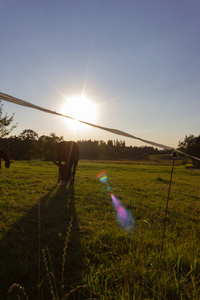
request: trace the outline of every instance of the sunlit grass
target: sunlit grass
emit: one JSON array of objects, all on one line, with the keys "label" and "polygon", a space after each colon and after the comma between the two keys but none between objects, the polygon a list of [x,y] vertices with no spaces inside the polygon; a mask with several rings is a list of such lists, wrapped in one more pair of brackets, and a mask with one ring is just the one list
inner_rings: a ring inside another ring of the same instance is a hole
[{"label": "sunlit grass", "polygon": [[[200,249],[200,194],[199,190],[200,170],[185,169],[185,166],[175,166],[169,203],[169,208],[163,254],[160,260],[160,254],[164,217],[170,174],[171,170],[170,166],[125,164],[90,162],[80,162],[78,166],[74,189],[62,188],[56,184],[58,175],[56,167],[52,163],[32,161],[28,162],[19,162],[15,161],[9,169],[1,169],[0,199],[1,213],[1,262],[2,269],[0,282],[2,282],[0,294],[6,299],[16,299],[18,293],[23,300],[24,291],[29,299],[52,299],[47,273],[42,255],[42,249],[47,253],[46,257],[53,284],[55,295],[60,299],[87,299],[91,298],[110,299],[199,299],[200,293],[200,277],[199,273],[200,261],[199,253]],[[132,235],[126,234],[118,227],[109,194],[104,185],[95,179],[96,174],[104,170],[107,172],[108,182],[112,192],[132,213],[137,224],[136,229]],[[73,216],[71,231],[65,246],[70,221]],[[18,284],[8,296],[7,293],[10,286],[14,283]],[[63,266],[63,254],[66,247],[65,264]],[[40,264],[40,271],[38,275],[38,260]],[[37,213],[40,206],[40,219]],[[37,255],[40,247],[40,257]],[[38,277],[40,284],[38,289]],[[20,290],[19,286],[25,288]]]}]

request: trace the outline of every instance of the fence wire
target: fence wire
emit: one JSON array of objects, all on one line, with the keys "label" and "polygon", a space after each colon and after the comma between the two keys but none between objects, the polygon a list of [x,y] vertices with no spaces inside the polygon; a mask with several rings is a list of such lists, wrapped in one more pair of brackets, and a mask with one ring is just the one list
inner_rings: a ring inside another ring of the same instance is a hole
[{"label": "fence wire", "polygon": [[[200,158],[187,154],[179,150],[169,146],[158,143],[151,141],[146,140],[135,136],[120,130],[116,129],[109,128],[98,125],[97,125],[80,120],[77,121],[84,124],[85,124],[89,126],[103,130],[118,135],[141,141],[152,146],[153,146],[167,150],[173,151],[177,152],[181,154],[200,161]],[[35,105],[31,103],[14,97],[0,92],[0,99],[9,102],[26,107],[27,107],[42,111],[46,113],[57,115],[63,117],[74,120],[77,120],[74,118],[66,115]]]}]

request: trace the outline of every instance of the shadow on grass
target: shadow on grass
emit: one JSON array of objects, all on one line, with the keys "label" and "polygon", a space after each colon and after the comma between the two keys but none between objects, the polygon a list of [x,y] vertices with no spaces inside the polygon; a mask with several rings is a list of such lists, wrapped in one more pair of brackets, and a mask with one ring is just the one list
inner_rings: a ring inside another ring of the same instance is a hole
[{"label": "shadow on grass", "polygon": [[[63,252],[67,233],[71,218],[72,216],[73,220],[70,236],[68,242],[65,260],[64,283],[64,292],[65,294],[78,285],[80,285],[82,280],[81,275],[82,266],[83,262],[81,258],[83,257],[80,239],[80,234],[75,205],[74,188],[72,187],[68,188],[58,187],[55,185],[43,198],[39,199],[39,203],[33,207],[28,213],[15,223],[10,231],[9,231],[1,242],[1,249],[0,266],[1,264],[0,278],[1,286],[0,291],[1,299],[17,299],[17,294],[22,295],[17,287],[7,296],[8,288],[14,283],[19,283],[25,290],[26,294],[29,299],[37,299],[39,294],[42,295],[42,299],[51,299],[50,288],[44,262],[42,256],[42,249],[49,250],[50,259],[47,254],[47,260],[49,272],[52,272],[51,280],[56,282],[55,283],[59,297],[61,294],[62,270]],[[39,290],[38,295],[38,282],[41,283]]]}]

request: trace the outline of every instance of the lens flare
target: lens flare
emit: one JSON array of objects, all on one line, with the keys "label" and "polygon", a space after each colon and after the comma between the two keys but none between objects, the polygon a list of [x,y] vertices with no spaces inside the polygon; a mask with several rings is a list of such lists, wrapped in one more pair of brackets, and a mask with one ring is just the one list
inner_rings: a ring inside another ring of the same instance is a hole
[{"label": "lens flare", "polygon": [[128,232],[130,232],[134,229],[135,225],[135,222],[132,215],[128,209],[126,209],[126,208],[111,192],[110,194],[112,201],[115,213],[119,226],[123,229]]},{"label": "lens flare", "polygon": [[[110,187],[108,185],[107,188],[107,189],[110,194],[116,217],[117,220],[120,227],[124,230],[129,233],[133,230],[136,225],[132,215],[131,213],[110,191]],[[103,183],[107,185],[108,180],[107,181],[107,176],[106,171],[103,171],[96,175],[96,179],[100,180]]]},{"label": "lens flare", "polygon": [[100,180],[102,183],[107,184],[107,176],[106,171],[104,171],[100,172],[100,173],[96,175],[96,179]]}]

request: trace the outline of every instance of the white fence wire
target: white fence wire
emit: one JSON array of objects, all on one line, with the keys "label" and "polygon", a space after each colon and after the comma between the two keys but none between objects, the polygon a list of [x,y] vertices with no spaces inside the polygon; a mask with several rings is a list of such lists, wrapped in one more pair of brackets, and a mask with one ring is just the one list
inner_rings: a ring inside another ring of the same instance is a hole
[{"label": "white fence wire", "polygon": [[[151,145],[155,147],[161,148],[163,149],[177,152],[181,154],[200,161],[200,158],[187,154],[179,150],[169,146],[158,143],[151,141],[146,140],[135,136],[125,132],[117,129],[113,129],[90,123],[80,120],[78,120],[78,122],[83,123],[89,126],[93,127],[118,135],[138,140]],[[42,112],[48,113],[75,120],[74,118],[57,112],[38,106],[31,103],[14,97],[0,92],[0,99],[9,102],[26,107],[33,108],[37,110],[44,111]]]}]

